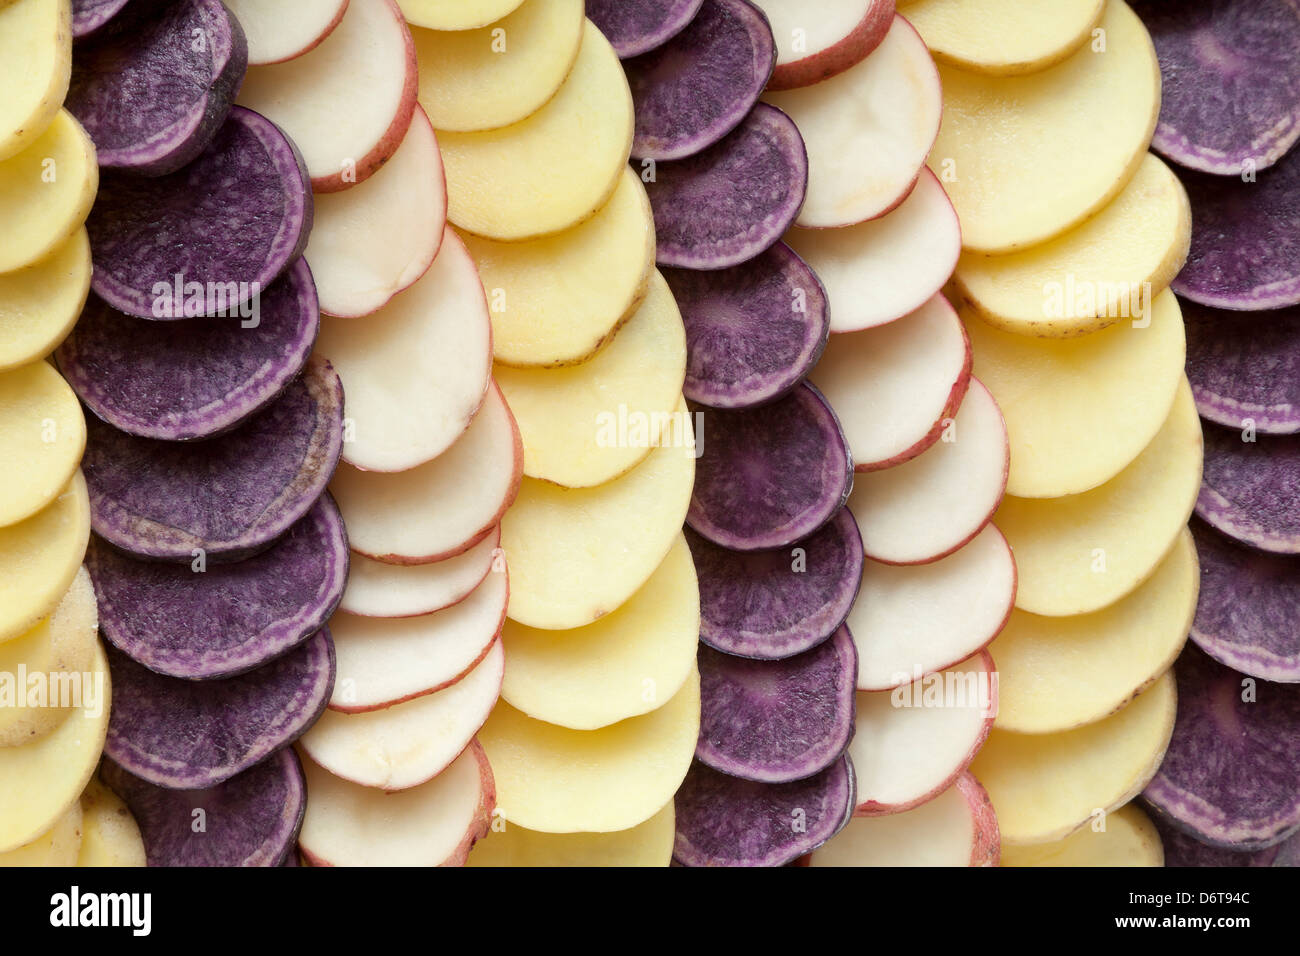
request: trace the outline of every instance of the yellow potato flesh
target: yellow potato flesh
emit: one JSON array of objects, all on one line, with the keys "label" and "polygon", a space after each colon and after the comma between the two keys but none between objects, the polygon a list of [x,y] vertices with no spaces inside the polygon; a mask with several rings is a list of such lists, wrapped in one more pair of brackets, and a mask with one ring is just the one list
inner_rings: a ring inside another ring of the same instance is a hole
[{"label": "yellow potato flesh", "polygon": [[45,258],[23,269],[0,275],[0,370],[14,368],[47,355],[68,335],[79,316],[88,295],[92,268],[88,235],[83,227]]},{"label": "yellow potato flesh", "polygon": [[498,242],[464,232],[460,234],[477,265],[489,302],[496,362],[507,366],[544,367],[576,364],[590,357],[609,340],[617,326],[632,314],[648,292],[655,261],[655,233],[652,211],[643,183],[631,169],[625,169],[611,197],[597,213],[583,223],[555,235],[523,242]]},{"label": "yellow potato flesh", "polygon": [[48,506],[24,521],[0,529],[0,643],[19,637],[51,612],[71,585],[85,553],[90,531],[90,511],[86,483],[78,471],[61,494]]},{"label": "yellow potato flesh", "polygon": [[412,25],[440,30],[462,30],[479,28],[506,16],[521,5],[522,0],[398,0],[399,7],[406,18]]},{"label": "yellow potato flesh", "polygon": [[77,867],[146,867],[146,853],[138,825],[128,808],[116,795],[93,778],[82,795],[80,802],[83,818],[80,853],[76,860]]},{"label": "yellow potato flesh", "polygon": [[1088,39],[1102,14],[1105,0],[921,0],[907,5],[905,14],[922,36],[937,60],[972,71],[1000,75],[1028,73],[1043,69],[1067,57]]},{"label": "yellow potato flesh", "polygon": [[71,10],[68,0],[17,0],[10,3],[0,3],[0,90],[5,91],[0,98],[0,161],[17,154],[36,140],[54,118],[68,91],[72,59]]},{"label": "yellow potato flesh", "polygon": [[551,100],[526,119],[502,129],[476,132],[437,131],[447,175],[449,220],[464,230],[499,240],[520,240],[563,231],[587,219],[602,206],[613,192],[629,156],[633,132],[632,98],[620,64],[611,46],[592,23],[586,20],[579,54],[569,75]]},{"label": "yellow potato flesh", "polygon": [[1186,260],[1191,236],[1191,210],[1186,191],[1168,166],[1148,152],[1135,175],[1121,193],[1093,217],[1059,237],[1023,251],[1000,256],[985,256],[967,251],[960,259],[954,279],[965,301],[987,323],[1017,334],[1060,338],[1088,333],[1141,314],[1144,305],[1165,290]]},{"label": "yellow potato flesh", "polygon": [[498,23],[476,30],[436,31],[417,28],[413,30],[420,75],[420,101],[436,129],[462,131],[494,129],[515,123],[536,111],[553,95],[573,67],[583,35],[583,0],[528,0]]},{"label": "yellow potato flesh", "polygon": [[[686,338],[681,316],[667,281],[656,271],[646,299],[605,348],[581,365],[549,369],[496,368],[495,377],[519,426],[524,452],[524,475],[577,489],[603,484],[639,464],[671,423],[680,398],[686,369]],[[648,422],[648,443],[611,441],[620,419]]]},{"label": "yellow potato flesh", "polygon": [[626,830],[649,819],[669,802],[684,778],[693,757],[699,732],[700,686],[698,671],[693,668],[683,688],[656,711],[596,730],[578,731],[534,720],[501,701],[477,736],[488,756],[496,781],[498,810],[508,826],[514,824],[546,833],[605,832]]},{"label": "yellow potato flesh", "polygon": [[[1160,73],[1151,39],[1133,11],[1120,0],[1110,0],[1100,24],[1104,33],[1058,64],[1040,72],[1020,77],[992,77],[939,66],[944,96],[944,119],[929,161],[952,200],[961,220],[964,248],[987,253],[1006,252],[1042,242],[1078,224],[1117,195],[1136,171],[1154,132],[1159,107]],[[1105,52],[1094,51],[1104,40]]]},{"label": "yellow potato flesh", "polygon": [[565,631],[538,630],[507,620],[502,635],[506,661],[501,696],[515,708],[536,719],[580,730],[595,729],[654,710],[679,690],[694,667],[700,623],[699,589],[693,562],[685,538],[679,535],[661,565],[641,588],[616,611],[587,626]]},{"label": "yellow potato flesh", "polygon": [[465,865],[469,867],[666,867],[670,863],[675,834],[675,810],[671,801],[650,819],[626,830],[603,833],[541,833],[501,820],[502,829],[491,832],[474,846]]},{"label": "yellow potato flesh", "polygon": [[1034,844],[1060,840],[1086,824],[1098,811],[1109,813],[1139,793],[1159,767],[1172,733],[1176,706],[1176,693],[1173,675],[1169,672],[1113,716],[1081,728],[1057,734],[1024,735],[993,729],[970,770],[984,785],[996,811],[1003,845]]},{"label": "yellow potato flesh", "polygon": [[42,134],[24,150],[0,163],[0,254],[0,273],[12,272],[30,265],[46,257],[78,231],[88,215],[98,187],[98,170],[94,145],[76,120],[65,110],[60,110]]},{"label": "yellow potato flesh", "polygon": [[1082,493],[1112,479],[1141,453],[1166,421],[1183,375],[1186,347],[1183,319],[1175,295],[1166,289],[1154,302],[1148,317],[1125,321],[1087,336],[1068,339],[1036,339],[1003,331],[963,314],[972,349],[974,374],[992,391],[1006,422],[1010,452],[1007,494],[1029,498],[1048,498]]},{"label": "yellow potato flesh", "polygon": [[1155,570],[1190,517],[1199,488],[1202,459],[1201,430],[1190,388],[1184,378],[1169,417],[1150,444],[1128,467],[1102,486],[1082,494],[1053,499],[1005,498],[993,519],[1014,549],[1019,575],[1016,606],[1032,613],[1051,616],[1083,614],[1108,606],[1136,588]]},{"label": "yellow potato flesh", "polygon": [[1137,805],[1130,803],[1107,815],[1097,824],[1105,829],[1094,830],[1091,824],[1061,840],[1033,846],[1007,846],[1002,849],[1001,865],[1009,867],[1162,867],[1164,863],[1163,847],[1158,833],[1148,817]]},{"label": "yellow potato flesh", "polygon": [[75,801],[59,818],[51,828],[23,846],[0,854],[0,867],[63,867],[76,865],[83,838],[83,816],[81,806]]},{"label": "yellow potato flesh", "polygon": [[1090,724],[1114,712],[1169,668],[1186,641],[1196,607],[1199,585],[1199,567],[1191,533],[1186,528],[1154,574],[1137,589],[1111,606],[1089,614],[1066,617],[1044,617],[1016,610],[990,648],[999,670],[999,707],[995,728],[1024,733],[1052,733]]},{"label": "yellow potato flesh", "polygon": [[39,361],[0,373],[0,448],[4,449],[5,466],[0,472],[0,527],[12,525],[29,517],[48,505],[67,484],[76,470],[85,447],[86,435],[85,420],[75,393],[52,366],[45,362]]}]

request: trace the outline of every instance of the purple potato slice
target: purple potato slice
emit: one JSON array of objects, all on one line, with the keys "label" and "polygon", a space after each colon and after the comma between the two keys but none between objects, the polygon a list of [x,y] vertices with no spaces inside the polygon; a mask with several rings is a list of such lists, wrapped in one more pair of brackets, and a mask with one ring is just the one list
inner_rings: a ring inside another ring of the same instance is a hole
[{"label": "purple potato slice", "polygon": [[128,4],[131,0],[71,0],[72,24],[72,35],[75,40],[80,40],[90,36],[114,19]]},{"label": "purple potato slice", "polygon": [[1275,865],[1281,845],[1254,851],[1237,851],[1209,845],[1202,842],[1170,825],[1160,812],[1154,812],[1150,815],[1158,831],[1163,845],[1165,866],[1179,868],[1228,867],[1266,867]]},{"label": "purple potato slice", "polygon": [[608,39],[621,59],[637,56],[665,43],[688,25],[700,10],[703,0],[586,0],[586,14]]},{"label": "purple potato slice", "polygon": [[1268,551],[1286,554],[1300,553],[1300,435],[1274,436],[1254,436],[1254,440],[1246,441],[1243,432],[1210,425],[1204,429],[1204,463],[1202,484],[1195,510],[1201,518],[1223,533],[1246,544]]}]

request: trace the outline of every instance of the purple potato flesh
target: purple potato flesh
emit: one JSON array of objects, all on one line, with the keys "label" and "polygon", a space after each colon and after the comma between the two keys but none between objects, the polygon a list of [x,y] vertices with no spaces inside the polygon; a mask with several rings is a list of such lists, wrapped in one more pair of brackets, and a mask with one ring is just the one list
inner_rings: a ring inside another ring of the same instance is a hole
[{"label": "purple potato flesh", "polygon": [[1300,435],[1277,436],[1254,435],[1247,441],[1247,432],[1210,425],[1204,429],[1204,464],[1202,485],[1196,505],[1196,513],[1216,529],[1241,542],[1266,551],[1287,554],[1300,553]]},{"label": "purple potato flesh", "polygon": [[1279,845],[1255,851],[1238,851],[1208,845],[1173,827],[1157,811],[1151,814],[1163,844],[1165,866],[1179,868],[1230,867],[1266,867],[1274,865],[1279,853]]},{"label": "purple potato flesh", "polygon": [[72,37],[77,40],[90,36],[110,22],[114,18],[127,6],[130,0],[71,0],[72,22]]},{"label": "purple potato flesh", "polygon": [[666,42],[688,25],[700,10],[703,0],[586,0],[586,14],[608,39],[619,57],[624,59],[642,54]]}]

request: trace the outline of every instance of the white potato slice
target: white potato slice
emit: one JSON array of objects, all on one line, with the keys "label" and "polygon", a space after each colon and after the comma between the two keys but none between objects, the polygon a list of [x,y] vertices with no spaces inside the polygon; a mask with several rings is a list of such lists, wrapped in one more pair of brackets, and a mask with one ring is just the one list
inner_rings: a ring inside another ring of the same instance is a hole
[{"label": "white potato slice", "polygon": [[0,5],[0,88],[5,91],[0,100],[0,162],[18,153],[36,140],[54,118],[66,96],[69,86],[72,58],[71,12],[68,0],[14,0]]},{"label": "white potato slice", "polygon": [[659,812],[644,822],[625,830],[602,833],[544,833],[527,829],[501,818],[500,829],[494,829],[473,848],[465,864],[471,867],[667,867],[670,863],[675,836],[675,810],[670,800]]},{"label": "white potato slice", "polygon": [[147,865],[145,848],[139,828],[133,816],[122,800],[96,779],[91,779],[79,802],[83,816],[81,847],[76,862],[77,867],[143,867]]},{"label": "white potato slice", "polygon": [[19,637],[52,612],[72,584],[84,556],[90,533],[90,508],[86,483],[79,469],[59,496],[45,508],[26,520],[0,529],[0,643]]},{"label": "white potato slice", "polygon": [[6,466],[0,473],[0,527],[11,525],[30,517],[48,505],[68,483],[77,469],[86,441],[85,421],[77,395],[50,364],[38,361],[0,373],[0,447],[4,448]]},{"label": "white potato slice", "polygon": [[1038,72],[1064,59],[1086,42],[1102,16],[1105,0],[921,0],[906,5],[905,14],[917,29],[938,60],[967,70],[998,75],[1007,75]]},{"label": "white potato slice", "polygon": [[386,618],[400,618],[432,613],[464,600],[499,563],[501,572],[505,570],[504,556],[499,550],[500,534],[498,526],[479,542],[464,552],[444,560],[422,565],[395,565],[378,561],[356,552],[352,553],[347,586],[338,609],[350,614]]},{"label": "white potato slice", "polygon": [[0,852],[0,868],[17,867],[68,867],[76,864],[82,841],[83,813],[79,803],[74,802],[59,818],[50,829],[26,844],[6,852]]},{"label": "white potato slice", "polygon": [[1129,803],[1099,819],[1100,830],[1087,825],[1062,840],[1031,846],[1008,846],[1003,852],[1001,865],[1009,867],[1163,867],[1165,854],[1159,834],[1147,815],[1134,803]]},{"label": "white potato slice", "polygon": [[298,0],[290,6],[278,0],[225,0],[226,5],[238,19],[247,39],[249,65],[263,65],[282,62],[308,53],[322,42],[340,23],[349,5],[348,0]]}]

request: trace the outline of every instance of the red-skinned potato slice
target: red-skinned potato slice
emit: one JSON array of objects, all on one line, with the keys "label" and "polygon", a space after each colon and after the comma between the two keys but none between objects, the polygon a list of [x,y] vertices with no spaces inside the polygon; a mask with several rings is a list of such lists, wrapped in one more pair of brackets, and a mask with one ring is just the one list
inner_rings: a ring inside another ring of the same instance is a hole
[{"label": "red-skinned potato slice", "polygon": [[355,552],[351,556],[349,578],[339,609],[351,614],[373,617],[399,618],[431,613],[453,605],[466,598],[498,564],[504,567],[504,556],[499,556],[500,530],[499,525],[479,542],[460,554],[439,561],[421,565],[397,565],[385,563]]},{"label": "red-skinned potato slice", "polygon": [[767,89],[776,91],[809,86],[844,72],[868,56],[883,40],[894,19],[895,0],[838,0],[813,6],[799,0],[754,0],[768,17],[777,46],[778,54],[776,66]]},{"label": "red-skinned potato slice", "polygon": [[290,6],[278,0],[223,0],[243,28],[248,43],[248,62],[250,66],[277,63],[296,58],[314,50],[338,25],[349,7],[349,0],[298,0]]}]

